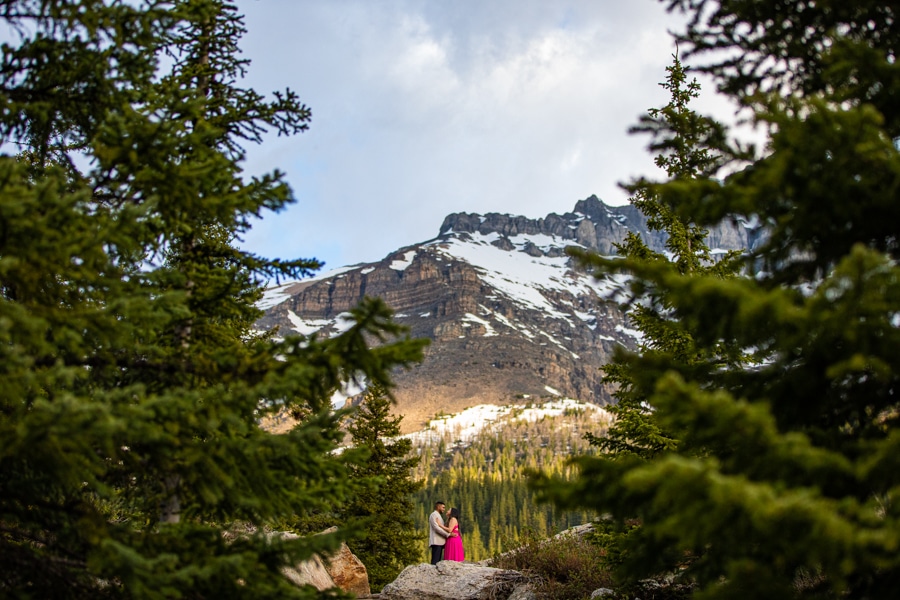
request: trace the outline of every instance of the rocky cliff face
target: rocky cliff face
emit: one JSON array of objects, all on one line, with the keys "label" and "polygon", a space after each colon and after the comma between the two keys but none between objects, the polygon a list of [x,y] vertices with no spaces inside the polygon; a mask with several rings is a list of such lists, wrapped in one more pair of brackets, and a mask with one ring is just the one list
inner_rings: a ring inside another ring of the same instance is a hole
[{"label": "rocky cliff face", "polygon": [[[606,404],[611,397],[601,382],[600,366],[608,361],[615,346],[634,347],[638,340],[617,305],[610,301],[622,290],[623,280],[599,282],[576,269],[563,250],[572,245],[593,249],[603,254],[615,254],[614,244],[623,240],[628,231],[637,231],[654,250],[664,251],[664,236],[647,230],[644,217],[632,207],[609,207],[594,197],[577,202],[574,212],[537,219],[492,213],[485,215],[459,213],[447,216],[436,238],[394,252],[377,262],[346,267],[307,280],[287,283],[269,290],[263,302],[266,313],[257,326],[267,329],[277,327],[281,333],[333,335],[343,330],[343,315],[365,296],[381,297],[395,310],[397,320],[410,327],[412,335],[433,340],[421,365],[397,374],[398,413],[404,414],[404,432],[415,430],[438,411],[456,412],[477,404],[501,404],[559,395]],[[711,248],[751,248],[757,243],[758,233],[750,227],[727,224],[710,232]]]}]

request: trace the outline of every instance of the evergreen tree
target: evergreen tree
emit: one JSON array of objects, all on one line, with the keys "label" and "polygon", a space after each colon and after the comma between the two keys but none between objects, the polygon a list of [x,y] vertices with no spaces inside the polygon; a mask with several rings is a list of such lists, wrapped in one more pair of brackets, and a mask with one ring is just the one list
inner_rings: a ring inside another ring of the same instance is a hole
[{"label": "evergreen tree", "polygon": [[463,538],[466,560],[473,561],[480,561],[490,557],[484,544],[478,519],[471,519],[470,532],[463,532],[462,536]]},{"label": "evergreen tree", "polygon": [[[635,232],[630,232],[618,247],[620,258],[607,259],[594,252],[575,249],[572,254],[602,277],[611,272],[630,272],[632,263],[642,263],[681,274],[729,277],[739,269],[739,252],[733,251],[715,260],[706,241],[707,231],[662,201],[653,183],[641,178],[627,187],[632,194],[631,203],[646,216],[648,230],[665,232],[667,253],[653,252]],[[710,145],[719,143],[723,134],[721,126],[690,109],[689,103],[699,96],[700,86],[696,79],[688,81],[686,71],[676,54],[662,86],[670,93],[670,101],[664,108],[649,110],[632,132],[649,133],[654,137],[649,149],[659,152],[654,161],[676,185],[712,176],[719,164],[718,155]],[[674,449],[677,442],[654,421],[652,408],[645,393],[634,384],[636,366],[631,359],[636,355],[619,348],[612,363],[605,365],[605,382],[614,386],[616,403],[608,409],[617,419],[604,437],[588,436],[591,443],[613,455],[626,454],[649,458],[662,451]],[[642,301],[633,305],[628,314],[634,328],[643,334],[637,354],[669,353],[685,364],[725,358],[721,347],[712,349],[712,353],[695,345],[690,335],[671,318],[673,307],[664,290],[644,280],[634,279],[633,292]]]},{"label": "evergreen tree", "polygon": [[391,416],[391,401],[384,386],[373,384],[367,391],[348,428],[354,446],[366,450],[369,456],[362,462],[351,467],[350,474],[353,479],[373,482],[349,503],[343,513],[344,520],[357,518],[365,520],[365,536],[349,543],[351,549],[367,567],[371,587],[375,592],[394,579],[406,566],[419,562],[422,546],[422,536],[413,519],[414,505],[412,495],[422,487],[422,482],[412,479],[412,472],[420,460],[418,456],[411,456],[412,442],[407,438],[399,438],[402,416]]},{"label": "evergreen tree", "polygon": [[[389,368],[418,358],[422,344],[402,340],[372,348],[366,340],[386,342],[403,333],[382,303],[370,300],[353,312],[354,327],[332,339],[288,337],[279,341],[253,333],[261,282],[268,277],[299,277],[320,266],[316,260],[268,260],[236,250],[231,243],[262,210],[278,210],[293,199],[279,172],[248,180],[242,176],[243,144],[255,142],[267,128],[289,135],[305,129],[311,113],[287,90],[270,101],[237,85],[246,67],[236,48],[243,28],[232,4],[221,0],[176,0],[171,3],[43,0],[10,0],[1,14],[12,39],[0,48],[0,141],[21,150],[19,156],[0,155],[0,516],[0,594],[27,598],[314,597],[315,590],[294,587],[281,575],[281,566],[337,546],[342,534],[292,539],[269,535],[265,529],[291,516],[334,507],[351,496],[347,477],[351,458],[331,453],[343,436],[328,399],[345,380],[361,375],[389,387]],[[306,417],[287,435],[269,435],[257,424],[264,415],[287,408]]]},{"label": "evergreen tree", "polygon": [[[679,215],[703,226],[727,217],[765,224],[769,239],[748,258],[762,269],[753,277],[724,279],[636,262],[628,265],[636,278],[664,291],[671,306],[672,323],[711,357],[719,347],[742,348],[745,360],[690,362],[670,350],[633,357],[633,384],[654,407],[653,421],[680,442],[649,460],[580,458],[581,475],[573,485],[539,478],[541,491],[564,507],[586,506],[611,515],[619,522],[636,515],[643,524],[623,555],[623,573],[636,578],[670,570],[696,582],[702,598],[876,598],[892,596],[900,583],[900,516],[894,497],[900,491],[898,407],[900,283],[897,188],[900,180],[900,106],[894,100],[900,88],[895,57],[900,49],[896,7],[890,4],[788,1],[720,2],[673,0],[668,5],[687,9],[693,16],[682,41],[694,55],[714,50],[705,69],[717,78],[719,88],[737,99],[769,133],[766,151],[721,181],[672,179],[654,187],[661,201]],[[746,153],[723,145],[723,156],[740,161]]]}]

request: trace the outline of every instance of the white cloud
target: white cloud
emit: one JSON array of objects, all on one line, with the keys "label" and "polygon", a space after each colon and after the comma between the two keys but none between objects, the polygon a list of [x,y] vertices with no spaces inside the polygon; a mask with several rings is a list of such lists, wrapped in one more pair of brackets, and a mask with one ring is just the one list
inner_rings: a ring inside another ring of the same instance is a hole
[{"label": "white cloud", "polygon": [[628,200],[617,184],[638,175],[655,173],[644,139],[627,136],[627,130],[646,109],[666,103],[666,93],[659,86],[675,47],[665,31],[676,23],[655,0],[629,2],[513,0],[435,2],[346,0],[238,0],[249,30],[243,46],[252,62],[248,84],[263,92],[290,87],[314,110],[310,131],[293,139],[273,138],[252,152],[247,168],[252,173],[279,168],[286,172],[298,199],[297,205],[258,224],[247,237],[247,246],[262,254],[285,257],[317,256],[333,266],[380,259],[394,249],[435,236],[445,215],[454,212],[507,212],[535,217],[571,210],[577,200],[595,193],[609,203],[620,204]]}]

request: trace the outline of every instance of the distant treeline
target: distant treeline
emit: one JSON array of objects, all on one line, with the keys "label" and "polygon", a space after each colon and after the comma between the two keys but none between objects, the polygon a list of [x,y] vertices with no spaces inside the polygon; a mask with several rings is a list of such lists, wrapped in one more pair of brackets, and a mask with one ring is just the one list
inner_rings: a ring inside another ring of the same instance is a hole
[{"label": "distant treeline", "polygon": [[585,432],[601,433],[606,427],[604,413],[586,406],[568,411],[559,416],[545,416],[533,422],[520,418],[521,409],[501,418],[491,427],[486,427],[473,439],[463,442],[458,432],[449,431],[433,442],[418,442],[413,448],[422,458],[413,475],[415,479],[424,481],[424,486],[416,495],[415,521],[422,524],[422,559],[428,561],[426,520],[436,500],[443,500],[449,507],[459,507],[461,514],[461,529],[467,560],[478,561],[518,547],[524,539],[536,537],[541,539],[592,519],[594,515],[587,512],[562,512],[549,505],[538,505],[527,487],[525,473],[529,469],[537,469],[552,473],[570,475],[573,469],[565,464],[571,455],[590,453],[592,449],[583,438]]}]

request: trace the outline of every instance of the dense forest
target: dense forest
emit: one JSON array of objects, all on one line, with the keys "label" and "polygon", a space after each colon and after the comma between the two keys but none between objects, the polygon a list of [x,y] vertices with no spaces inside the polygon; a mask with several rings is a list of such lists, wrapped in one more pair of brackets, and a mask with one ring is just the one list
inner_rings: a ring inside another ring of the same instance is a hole
[{"label": "dense forest", "polygon": [[575,454],[583,454],[593,451],[584,439],[585,432],[598,434],[605,430],[607,414],[593,406],[582,405],[555,416],[527,406],[516,408],[470,437],[464,436],[458,428],[431,429],[433,435],[416,438],[412,451],[422,458],[413,473],[413,478],[425,484],[415,495],[415,522],[422,525],[422,561],[427,561],[426,522],[435,501],[442,500],[450,507],[458,507],[461,512],[461,527],[466,560],[477,561],[496,555],[520,545],[522,541],[531,537],[548,537],[570,527],[589,521],[594,515],[588,511],[562,511],[548,504],[538,504],[527,486],[525,473],[532,468],[566,477],[573,475],[566,459]]}]

